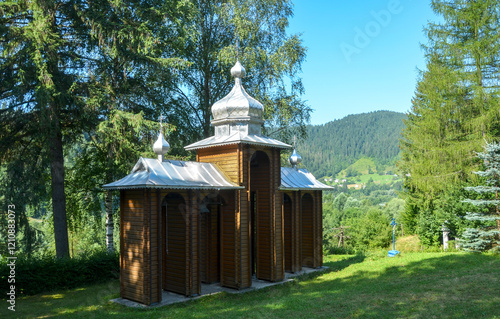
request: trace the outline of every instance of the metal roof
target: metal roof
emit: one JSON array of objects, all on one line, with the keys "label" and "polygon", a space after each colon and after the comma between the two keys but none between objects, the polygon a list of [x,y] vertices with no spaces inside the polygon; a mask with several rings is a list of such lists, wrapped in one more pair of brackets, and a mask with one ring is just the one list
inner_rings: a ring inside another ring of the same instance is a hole
[{"label": "metal roof", "polygon": [[280,190],[333,190],[334,188],[330,186],[324,184],[318,181],[310,172],[305,169],[297,169],[285,167],[281,167],[281,183]]},{"label": "metal roof", "polygon": [[[229,180],[223,172],[215,164],[189,161],[179,161],[169,160],[161,162],[156,159],[143,158],[141,157],[129,175],[119,180],[102,186],[106,189],[135,189],[152,188],[175,189],[213,189],[217,190],[228,189],[243,189],[244,187],[237,185]],[[318,181],[311,173],[304,169],[297,170],[293,168],[281,167],[281,183],[280,190],[333,190],[333,187],[324,184]]]},{"label": "metal roof", "polygon": [[216,164],[187,161],[182,161],[168,160],[161,162],[156,159],[143,158],[141,157],[129,175],[119,180],[102,186],[106,189],[126,189],[149,188],[182,189],[241,189],[244,188],[231,182],[219,168]]},{"label": "metal roof", "polygon": [[226,136],[213,136],[200,141],[196,142],[185,147],[186,150],[192,150],[209,147],[234,144],[241,143],[267,146],[279,148],[291,148],[292,146],[288,144],[282,142],[265,136],[249,134],[250,135],[242,134],[237,132],[233,134]]}]

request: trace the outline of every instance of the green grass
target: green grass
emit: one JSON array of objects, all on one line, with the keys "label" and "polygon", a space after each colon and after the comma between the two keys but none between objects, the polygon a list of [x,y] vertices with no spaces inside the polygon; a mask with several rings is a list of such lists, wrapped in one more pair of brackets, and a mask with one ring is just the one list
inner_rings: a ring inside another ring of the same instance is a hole
[{"label": "green grass", "polygon": [[[331,268],[328,272],[300,277],[298,281],[243,294],[219,294],[181,304],[151,309],[131,309],[107,301],[118,296],[119,286],[117,281],[98,285],[22,298],[18,299],[15,318],[31,317],[38,318],[56,316],[72,318],[283,318],[291,319],[300,318],[500,318],[500,256],[457,253],[406,253],[396,258],[387,258],[384,253],[365,256],[325,256],[325,264]],[[5,314],[9,315],[5,304],[0,310],[0,317],[5,318]]]}]

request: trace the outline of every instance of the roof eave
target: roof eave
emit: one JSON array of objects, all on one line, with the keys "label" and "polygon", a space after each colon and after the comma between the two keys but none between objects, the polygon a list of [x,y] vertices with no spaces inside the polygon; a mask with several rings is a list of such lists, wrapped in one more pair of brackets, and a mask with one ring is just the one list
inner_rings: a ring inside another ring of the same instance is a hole
[{"label": "roof eave", "polygon": [[128,185],[124,186],[103,186],[101,187],[108,190],[112,190],[135,189],[187,189],[208,190],[240,190],[245,188],[242,186],[223,186],[219,187],[211,186],[178,186],[158,185]]},{"label": "roof eave", "polygon": [[231,142],[227,142],[208,144],[197,146],[187,145],[189,146],[184,147],[184,149],[188,151],[200,149],[226,145],[245,144],[264,146],[272,147],[273,148],[286,149],[290,149],[293,147],[292,146],[285,144],[287,145],[280,145],[264,143],[245,141],[229,141]]}]

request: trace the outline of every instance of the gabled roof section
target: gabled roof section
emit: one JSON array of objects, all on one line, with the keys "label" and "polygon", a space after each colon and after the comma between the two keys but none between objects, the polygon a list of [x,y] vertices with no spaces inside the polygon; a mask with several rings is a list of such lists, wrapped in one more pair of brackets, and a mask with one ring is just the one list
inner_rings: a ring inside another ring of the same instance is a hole
[{"label": "gabled roof section", "polygon": [[209,189],[213,190],[232,189],[240,189],[244,188],[230,181],[217,165],[210,163],[204,163],[188,161],[180,161],[168,160],[160,162],[156,159],[143,158],[141,157],[128,176],[109,184],[103,185],[103,188],[112,190],[125,189],[162,188],[160,189]]},{"label": "gabled roof section", "polygon": [[224,145],[237,144],[239,143],[248,144],[260,145],[285,149],[291,148],[292,146],[288,144],[282,142],[265,136],[249,134],[250,135],[242,134],[237,132],[231,135],[225,136],[213,136],[189,145],[184,148],[187,150],[194,150],[202,148]]},{"label": "gabled roof section", "polygon": [[324,184],[318,181],[310,172],[305,169],[297,169],[285,167],[281,167],[281,183],[280,190],[333,190],[334,188],[330,186]]}]

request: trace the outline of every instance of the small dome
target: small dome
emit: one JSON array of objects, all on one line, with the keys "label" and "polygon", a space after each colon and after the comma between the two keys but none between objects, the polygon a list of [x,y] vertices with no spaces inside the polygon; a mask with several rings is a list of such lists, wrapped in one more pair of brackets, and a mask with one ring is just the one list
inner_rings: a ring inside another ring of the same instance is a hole
[{"label": "small dome", "polygon": [[245,69],[238,60],[235,65],[231,68],[231,75],[236,78],[241,78],[245,77],[246,73]]},{"label": "small dome", "polygon": [[244,68],[238,60],[231,70],[231,74],[235,77],[235,85],[229,94],[222,99],[213,104],[212,111],[213,121],[228,120],[251,120],[259,122],[263,122],[263,116],[264,108],[262,104],[247,93],[241,83],[241,78],[245,76],[246,73]]},{"label": "small dome", "polygon": [[170,147],[169,143],[165,140],[161,131],[156,142],[154,143],[153,148],[154,152],[159,156],[161,156],[165,155],[168,151]]},{"label": "small dome", "polygon": [[289,161],[292,166],[295,167],[302,161],[302,157],[297,153],[295,149],[294,149],[290,157],[289,156]]}]

